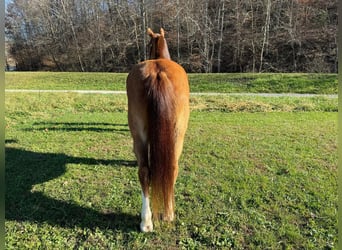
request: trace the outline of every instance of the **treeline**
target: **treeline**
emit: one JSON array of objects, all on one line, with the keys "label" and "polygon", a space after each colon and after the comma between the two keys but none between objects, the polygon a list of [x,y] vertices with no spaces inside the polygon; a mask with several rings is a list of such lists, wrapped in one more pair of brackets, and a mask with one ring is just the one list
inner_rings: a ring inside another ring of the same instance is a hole
[{"label": "treeline", "polygon": [[146,34],[147,27],[151,27],[156,33],[161,26],[165,29],[171,57],[185,67],[188,72],[337,72],[337,0],[179,0],[12,0],[6,7],[5,30],[10,55],[16,62],[17,70],[93,71],[121,72],[129,70],[131,65],[146,59],[146,49],[149,39]]}]

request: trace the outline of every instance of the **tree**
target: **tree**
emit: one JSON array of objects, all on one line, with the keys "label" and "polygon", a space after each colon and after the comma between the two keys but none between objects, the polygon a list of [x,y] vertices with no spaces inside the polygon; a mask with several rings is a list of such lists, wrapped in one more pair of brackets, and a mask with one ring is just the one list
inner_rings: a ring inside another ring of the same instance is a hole
[{"label": "tree", "polygon": [[161,26],[165,29],[171,57],[185,67],[188,72],[324,72],[337,72],[337,0],[292,0],[288,1],[278,0],[247,0],[243,1],[213,0],[142,0],[136,1],[116,0],[13,0],[7,6],[5,21],[6,38],[10,45],[9,52],[16,61],[18,70],[98,71],[127,71],[131,65],[148,58],[147,52],[148,37],[145,30],[150,27],[157,32]]}]

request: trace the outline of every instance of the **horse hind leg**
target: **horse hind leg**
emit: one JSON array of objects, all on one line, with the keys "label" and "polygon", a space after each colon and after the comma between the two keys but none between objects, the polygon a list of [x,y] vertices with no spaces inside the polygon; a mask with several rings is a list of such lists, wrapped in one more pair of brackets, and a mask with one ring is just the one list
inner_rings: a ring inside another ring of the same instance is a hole
[{"label": "horse hind leg", "polygon": [[138,161],[139,169],[138,173],[141,186],[142,190],[142,206],[141,217],[140,230],[143,232],[149,232],[153,231],[152,215],[150,206],[149,191],[150,179],[150,175],[148,165],[148,148],[147,143],[142,140],[136,139],[134,141],[134,151]]},{"label": "horse hind leg", "polygon": [[147,172],[145,167],[143,168],[139,167],[139,178],[141,183],[142,189],[142,204],[141,217],[140,230],[143,232],[153,232],[152,214],[150,206],[149,191],[148,192],[149,187],[149,183],[147,182],[146,181],[146,175],[150,174],[145,172]]}]

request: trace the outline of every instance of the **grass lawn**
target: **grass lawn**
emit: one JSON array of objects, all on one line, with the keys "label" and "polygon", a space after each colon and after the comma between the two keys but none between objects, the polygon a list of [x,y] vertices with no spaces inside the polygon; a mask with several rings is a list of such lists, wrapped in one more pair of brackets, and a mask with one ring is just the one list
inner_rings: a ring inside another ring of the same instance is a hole
[{"label": "grass lawn", "polygon": [[[223,73],[221,74],[189,74],[190,87],[192,92],[210,92],[233,93],[245,92],[256,93],[302,93],[325,94],[337,94],[337,74],[259,74],[247,73],[241,74]],[[128,74],[122,73],[76,73],[64,72],[60,73],[46,72],[5,72],[6,89],[53,89],[104,90],[125,90],[125,81]]]},{"label": "grass lawn", "polygon": [[230,249],[333,249],[337,247],[337,99],[307,98],[218,97],[199,96],[191,98],[191,118],[180,163],[180,171],[176,186],[176,221],[170,225],[156,225],[153,234],[139,233],[141,200],[137,169],[127,123],[127,101],[125,95],[84,95],[68,93],[6,93],[6,222],[6,249],[125,249]]}]

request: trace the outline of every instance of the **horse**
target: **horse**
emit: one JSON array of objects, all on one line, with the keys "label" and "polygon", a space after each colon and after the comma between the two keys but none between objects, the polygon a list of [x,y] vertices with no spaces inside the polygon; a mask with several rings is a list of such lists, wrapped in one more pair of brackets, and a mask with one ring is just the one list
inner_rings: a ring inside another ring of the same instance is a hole
[{"label": "horse", "polygon": [[[175,201],[174,196],[174,188],[178,173],[178,163],[183,147],[184,138],[188,125],[190,111],[189,106],[189,85],[187,75],[183,67],[171,60],[163,28],[160,29],[160,34],[153,32],[149,27],[147,33],[151,39],[149,45],[149,59],[133,66],[127,77],[126,87],[128,102],[128,123],[133,141],[133,151],[137,159],[139,179],[142,191],[142,204],[140,230],[144,232],[153,232],[153,226],[152,217],[157,220],[161,219],[170,222],[174,220]],[[150,193],[152,210],[150,206]]]}]

